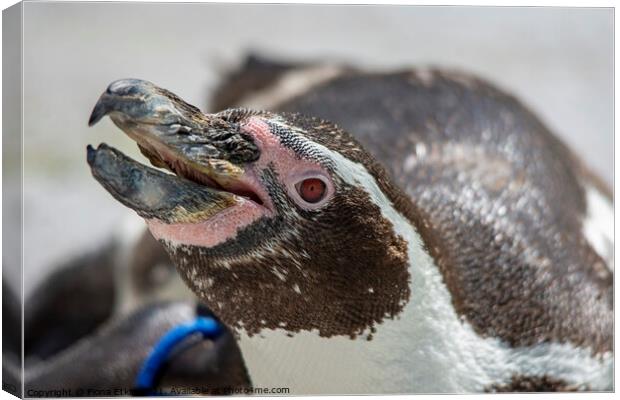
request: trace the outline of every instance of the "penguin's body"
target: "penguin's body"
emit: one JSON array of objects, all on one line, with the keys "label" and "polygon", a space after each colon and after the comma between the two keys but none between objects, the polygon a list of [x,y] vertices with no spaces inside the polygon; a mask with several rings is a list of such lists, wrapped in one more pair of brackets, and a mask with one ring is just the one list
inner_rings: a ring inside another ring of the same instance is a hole
[{"label": "penguin's body", "polygon": [[[203,186],[184,189],[183,196],[195,190],[209,207],[189,217],[162,211],[117,183],[117,175],[131,164],[103,147],[88,154],[94,175],[113,195],[145,217],[154,235],[164,243],[186,283],[235,331],[254,387],[289,388],[291,394],[352,393],[471,392],[503,390],[611,390],[613,373],[612,232],[607,216],[613,213],[608,193],[567,148],[515,99],[474,77],[431,70],[381,74],[360,72],[347,68],[302,67],[276,70],[268,84],[250,86],[247,94],[237,86],[235,95],[214,102],[228,108],[244,101],[271,101],[271,112],[231,110],[203,118],[176,98],[138,81],[120,81],[111,85],[93,113],[95,121],[106,113],[141,145],[151,161]],[[196,152],[185,150],[188,158],[174,158],[136,132],[125,120],[142,121],[123,101],[127,93],[146,93],[147,106],[152,97],[183,114],[191,136],[199,122],[216,130],[205,131],[211,159],[226,160],[216,172],[187,172]],[[172,190],[157,177],[130,183],[139,189],[148,184]],[[213,199],[215,186],[237,199],[234,206],[222,205],[226,198]],[[310,70],[314,75],[309,84],[290,85]],[[222,131],[235,143],[221,150]],[[182,197],[174,206],[195,207]],[[235,76],[253,75],[251,65]],[[218,91],[228,93],[226,82]],[[317,186],[321,196],[313,197]]]},{"label": "penguin's body", "polygon": [[[382,384],[394,388],[408,373],[389,369],[406,365],[410,376],[419,376],[414,386],[404,390],[420,392],[495,390],[507,386],[534,388],[539,384],[549,389],[578,388],[580,382],[599,382],[586,387],[606,389],[611,378],[613,231],[613,210],[608,191],[521,103],[479,79],[462,74],[430,70],[415,70],[388,74],[364,73],[341,67],[310,66],[278,70],[278,77],[259,91],[240,94],[230,105],[215,97],[214,102],[220,108],[244,106],[262,109],[265,104],[275,111],[296,112],[332,121],[356,137],[414,202],[434,233],[423,239],[428,266],[412,270],[412,305],[399,318],[400,329],[385,335],[386,344],[378,344],[382,334],[373,334],[373,339],[359,347],[386,347],[376,368],[364,372],[354,340],[321,339],[313,334],[289,347],[284,333],[267,332],[277,346],[260,339],[241,338],[240,345],[250,371],[263,375],[264,358],[269,358],[278,371],[304,377],[297,384],[323,388],[328,393],[337,389],[326,384],[359,383],[357,393],[378,392]],[[305,356],[317,359],[302,372],[294,366],[302,348]],[[257,64],[253,59],[241,70],[251,76]],[[281,374],[269,372],[275,385]],[[432,320],[427,328],[421,325],[424,318]],[[294,81],[309,82],[306,86],[289,84]],[[430,292],[436,303],[426,304]],[[605,359],[604,366],[593,360],[597,357]],[[227,92],[227,81],[217,91]],[[286,353],[291,355],[290,365],[285,364]],[[328,381],[325,376],[339,377]],[[417,288],[415,282],[426,283]]]}]

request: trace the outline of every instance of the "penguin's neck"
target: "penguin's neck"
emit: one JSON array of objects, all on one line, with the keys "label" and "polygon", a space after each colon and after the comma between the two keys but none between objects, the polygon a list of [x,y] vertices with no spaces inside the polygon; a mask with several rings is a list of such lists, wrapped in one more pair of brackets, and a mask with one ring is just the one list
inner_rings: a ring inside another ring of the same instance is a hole
[{"label": "penguin's neck", "polygon": [[348,336],[321,337],[316,331],[290,333],[281,329],[273,330],[265,329],[251,337],[238,331],[239,343],[253,387],[271,390],[286,387],[290,395],[333,394],[452,393],[482,392],[494,385],[506,385],[516,376],[552,376],[571,384],[589,383],[592,390],[608,390],[613,374],[613,354],[608,354],[603,357],[592,357],[591,349],[576,347],[569,343],[544,343],[528,347],[511,347],[497,338],[479,336],[464,318],[458,315],[452,305],[450,294],[436,265],[425,249],[422,240],[413,227],[403,222],[394,225],[409,242],[411,298],[402,312],[393,319],[387,319],[375,326],[370,339],[369,331],[352,339]]},{"label": "penguin's neck", "polygon": [[281,330],[264,330],[250,337],[243,332],[239,332],[239,344],[254,387],[269,388],[287,387],[292,395],[319,394],[346,394],[424,392],[475,390],[474,386],[462,381],[473,375],[469,367],[459,370],[458,365],[470,349],[461,347],[455,339],[463,328],[451,305],[450,298],[432,258],[426,253],[421,239],[412,226],[401,217],[403,221],[393,221],[396,229],[408,242],[409,259],[416,261],[409,265],[411,292],[411,297],[401,314],[393,319],[387,319],[375,326],[376,331],[370,336],[370,330],[353,339],[348,336],[321,337],[316,331],[292,333]]}]

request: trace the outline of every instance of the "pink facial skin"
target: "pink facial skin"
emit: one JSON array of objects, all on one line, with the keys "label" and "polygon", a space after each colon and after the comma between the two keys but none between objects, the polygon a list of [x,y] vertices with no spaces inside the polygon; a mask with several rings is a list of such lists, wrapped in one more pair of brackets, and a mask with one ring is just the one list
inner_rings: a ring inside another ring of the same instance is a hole
[{"label": "pink facial skin", "polygon": [[[319,164],[298,158],[291,150],[281,145],[279,138],[271,133],[268,125],[261,117],[250,117],[241,128],[244,132],[252,136],[256,144],[262,152],[259,159],[247,167],[243,175],[236,181],[227,186],[226,190],[237,193],[242,192],[253,192],[262,200],[262,205],[238,195],[238,203],[225,209],[206,220],[196,223],[188,223],[168,224],[156,219],[145,220],[154,238],[166,241],[173,245],[191,245],[203,247],[213,247],[237,236],[238,230],[252,223],[262,216],[271,216],[275,211],[270,198],[260,182],[257,173],[265,168],[270,164],[274,166],[278,174],[284,181],[289,195],[301,207],[307,209],[315,209],[325,204],[334,193],[334,187],[328,174]],[[325,197],[321,202],[314,204],[307,203],[300,197],[295,188],[295,184],[306,178],[319,178],[325,182],[327,190]]]},{"label": "pink facial skin", "polygon": [[[281,145],[279,138],[271,133],[268,125],[261,117],[251,117],[242,127],[243,130],[254,138],[255,142],[261,151],[261,157],[255,164],[259,170],[265,168],[269,164],[273,165],[286,186],[289,195],[301,208],[309,210],[320,208],[334,195],[334,186],[329,174],[321,165],[315,162],[298,158],[293,151]],[[305,202],[300,196],[294,185],[307,178],[317,178],[322,180],[326,185],[326,193],[322,201],[312,204]]]},{"label": "pink facial skin", "polygon": [[148,227],[155,238],[161,240],[165,240],[174,245],[181,245],[181,244],[205,247],[211,247],[221,243],[228,239],[236,236],[238,228],[243,226],[269,213],[265,208],[249,200],[243,198],[239,198],[239,203],[231,207],[225,209],[208,219],[197,223],[189,223],[167,224],[157,219],[150,219],[146,220]]}]

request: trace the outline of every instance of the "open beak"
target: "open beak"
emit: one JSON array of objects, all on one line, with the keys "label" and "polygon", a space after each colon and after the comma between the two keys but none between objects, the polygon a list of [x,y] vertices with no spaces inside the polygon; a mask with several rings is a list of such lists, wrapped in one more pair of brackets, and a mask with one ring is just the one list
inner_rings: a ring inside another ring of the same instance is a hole
[{"label": "open beak", "polygon": [[103,144],[96,149],[90,146],[87,150],[87,159],[94,177],[119,201],[146,218],[156,218],[166,223],[196,222],[207,218],[235,204],[248,194],[239,187],[240,178],[244,174],[246,165],[259,158],[260,152],[250,137],[241,132],[238,125],[214,115],[207,115],[170,92],[146,81],[134,79],[126,79],[113,82],[101,96],[95,106],[89,120],[90,127],[108,115],[116,125],[135,141],[154,166],[166,168],[177,175],[171,175],[138,163],[115,149]]}]

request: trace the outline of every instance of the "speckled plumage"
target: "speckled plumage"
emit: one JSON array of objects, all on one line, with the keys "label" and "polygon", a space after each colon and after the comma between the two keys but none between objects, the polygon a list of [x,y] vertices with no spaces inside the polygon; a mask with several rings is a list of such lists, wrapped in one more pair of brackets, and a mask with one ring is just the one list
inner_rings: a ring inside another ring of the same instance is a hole
[{"label": "speckled plumage", "polygon": [[[416,225],[448,288],[454,309],[482,338],[497,338],[516,349],[544,343],[562,343],[585,349],[597,357],[611,354],[613,337],[613,265],[607,254],[599,254],[583,230],[589,214],[586,192],[595,191],[611,205],[610,190],[518,100],[484,81],[465,74],[435,70],[412,70],[390,73],[365,73],[347,69],[338,76],[310,87],[302,94],[296,93],[273,107],[272,111],[301,113],[330,121],[352,134],[377,161],[385,167],[394,183],[406,192],[414,206]],[[234,103],[216,96],[214,103],[223,108],[245,103],[238,86]],[[546,379],[540,377],[524,377],[530,389]],[[247,63],[235,76],[254,74],[252,63]],[[257,90],[249,87],[245,97],[256,97]],[[281,66],[276,73],[282,76],[290,72]],[[217,92],[225,92],[229,82],[225,81]],[[555,386],[543,384],[539,388],[550,391]],[[520,385],[507,386],[519,391]],[[279,80],[271,77],[273,87]]]}]

